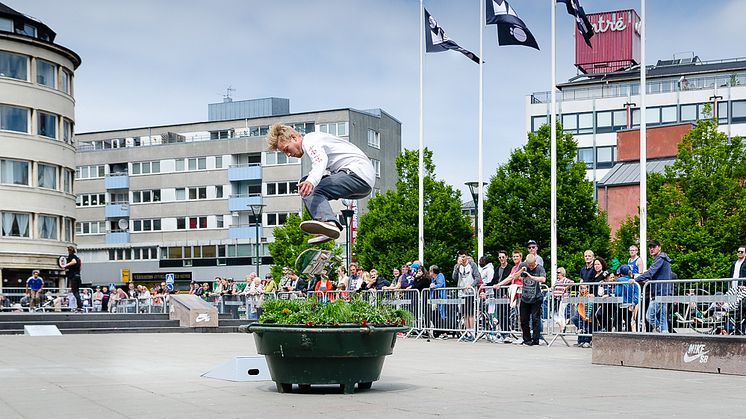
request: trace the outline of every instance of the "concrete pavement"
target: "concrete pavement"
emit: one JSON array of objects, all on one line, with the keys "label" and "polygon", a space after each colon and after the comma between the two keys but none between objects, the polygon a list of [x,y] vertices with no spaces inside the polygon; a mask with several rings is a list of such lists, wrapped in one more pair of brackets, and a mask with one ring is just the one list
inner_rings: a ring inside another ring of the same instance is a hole
[{"label": "concrete pavement", "polygon": [[551,347],[521,347],[516,345],[399,339],[393,355],[387,358],[381,380],[374,383],[372,389],[351,395],[340,394],[337,387],[313,388],[311,394],[278,394],[273,382],[231,382],[199,377],[205,372],[239,355],[255,355],[253,336],[245,334],[109,334],[105,335],[70,335],[55,337],[0,336],[0,418],[105,418],[320,417],[480,417],[599,417],[612,416],[643,417],[677,416],[690,417],[743,417],[743,401],[746,396],[746,377],[646,369],[591,365],[591,349],[567,348],[559,342]]}]

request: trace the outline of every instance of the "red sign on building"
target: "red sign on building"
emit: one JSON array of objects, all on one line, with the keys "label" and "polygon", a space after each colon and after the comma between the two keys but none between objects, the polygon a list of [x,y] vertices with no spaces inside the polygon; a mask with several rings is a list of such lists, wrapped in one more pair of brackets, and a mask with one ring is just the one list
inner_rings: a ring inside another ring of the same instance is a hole
[{"label": "red sign on building", "polygon": [[594,35],[591,39],[593,49],[587,46],[576,26],[576,57],[575,64],[583,73],[602,73],[615,71],[639,63],[641,55],[640,18],[634,10],[622,10],[618,11],[587,14],[594,30]]}]

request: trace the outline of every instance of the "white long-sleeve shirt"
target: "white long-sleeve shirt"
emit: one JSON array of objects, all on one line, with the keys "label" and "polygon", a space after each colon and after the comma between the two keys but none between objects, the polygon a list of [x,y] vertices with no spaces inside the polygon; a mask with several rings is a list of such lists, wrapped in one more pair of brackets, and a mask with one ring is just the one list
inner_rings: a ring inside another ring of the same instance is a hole
[{"label": "white long-sleeve shirt", "polygon": [[360,177],[372,188],[374,187],[376,175],[372,164],[366,155],[357,147],[350,142],[330,134],[318,132],[313,132],[305,135],[302,144],[303,152],[311,158],[312,168],[306,179],[316,187],[326,171],[334,173],[344,169],[350,170]]}]

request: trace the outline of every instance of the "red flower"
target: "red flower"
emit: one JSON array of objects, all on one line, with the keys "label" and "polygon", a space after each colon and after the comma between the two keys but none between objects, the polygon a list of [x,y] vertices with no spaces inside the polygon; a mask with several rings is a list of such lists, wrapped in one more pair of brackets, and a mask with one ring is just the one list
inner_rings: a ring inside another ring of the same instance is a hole
[{"label": "red flower", "polygon": [[367,326],[368,324],[368,323],[367,319],[363,319],[365,320],[362,320],[361,325],[363,326]]},{"label": "red flower", "polygon": [[309,322],[306,323],[307,328],[308,327],[312,327],[314,324],[314,323],[309,321]]},{"label": "red flower", "polygon": [[290,312],[290,310],[286,308],[281,311],[285,314],[291,313]]},{"label": "red flower", "polygon": [[403,327],[406,323],[407,322],[403,319],[402,318],[400,322]]}]

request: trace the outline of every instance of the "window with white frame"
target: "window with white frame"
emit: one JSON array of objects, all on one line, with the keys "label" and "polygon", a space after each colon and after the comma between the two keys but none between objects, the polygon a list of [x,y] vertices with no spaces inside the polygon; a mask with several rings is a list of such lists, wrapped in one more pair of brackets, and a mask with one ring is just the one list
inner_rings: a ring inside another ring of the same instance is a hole
[{"label": "window with white frame", "polygon": [[64,221],[64,240],[67,242],[73,242],[73,220],[69,218],[65,218]]},{"label": "window with white frame", "polygon": [[381,177],[381,163],[379,160],[375,159],[370,159],[375,171],[376,177],[379,178]]},{"label": "window with white frame", "polygon": [[224,217],[222,214],[218,214],[217,216],[216,214],[216,227],[219,228],[224,228]]},{"label": "window with white frame", "polygon": [[37,83],[51,88],[55,88],[56,82],[56,65],[46,61],[39,59],[36,60],[37,66]]},{"label": "window with white frame", "polygon": [[1,230],[0,231],[3,237],[23,237],[27,238],[30,237],[29,227],[30,227],[31,214],[27,213],[9,212],[2,212],[0,215]]},{"label": "window with white frame", "polygon": [[81,222],[76,222],[76,235],[87,235],[106,234],[106,223],[103,221],[85,221]]},{"label": "window with white frame", "polygon": [[60,90],[68,95],[72,94],[72,73],[67,70],[63,68],[60,74]]},{"label": "window with white frame", "polygon": [[202,157],[198,158],[188,158],[187,161],[187,170],[191,171],[200,170],[206,170],[206,157]]},{"label": "window with white frame", "polygon": [[266,183],[266,191],[265,195],[270,196],[293,195],[298,193],[298,188],[297,181],[291,181],[287,182],[270,182]]},{"label": "window with white frame", "polygon": [[30,185],[29,180],[29,171],[30,165],[28,161],[12,160],[0,160],[0,183],[14,185]]},{"label": "window with white frame", "polygon": [[57,178],[58,166],[56,166],[39,163],[37,168],[38,180],[37,178],[39,188],[53,189],[57,189]]},{"label": "window with white frame", "polygon": [[29,132],[29,109],[0,104],[0,130],[4,130],[25,133]]},{"label": "window with white frame", "polygon": [[160,161],[146,161],[142,162],[132,162],[132,169],[131,173],[134,175],[145,174],[155,174],[160,173]]},{"label": "window with white frame", "polygon": [[290,157],[285,154],[281,152],[265,152],[265,166],[286,165],[295,164],[299,164],[301,160],[300,158]]},{"label": "window with white frame", "polygon": [[46,137],[52,139],[56,139],[57,123],[57,117],[56,115],[43,112],[39,111],[37,114],[38,127],[37,134],[40,136]]},{"label": "window with white frame", "polygon": [[297,132],[301,134],[305,134],[307,133],[314,132],[315,126],[314,122],[302,122],[298,123],[293,123],[289,125]]},{"label": "window with white frame", "polygon": [[331,122],[329,123],[321,123],[316,125],[316,130],[320,132],[327,133],[338,136],[348,136],[348,122]]},{"label": "window with white frame", "polygon": [[99,194],[83,194],[77,195],[76,200],[76,206],[83,207],[102,206],[106,204],[106,194],[101,193]]},{"label": "window with white frame", "polygon": [[175,159],[175,170],[176,172],[180,172],[185,170],[185,160],[183,159]]},{"label": "window with white frame", "polygon": [[63,169],[63,191],[67,193],[73,193],[73,184],[74,172],[68,169]]},{"label": "window with white frame", "polygon": [[73,140],[73,122],[65,118],[63,118],[63,140],[65,143],[72,144]]},{"label": "window with white frame", "polygon": [[58,234],[57,229],[58,221],[58,217],[54,216],[43,215],[39,215],[38,220],[38,238],[43,239],[57,240]]},{"label": "window with white frame", "polygon": [[224,194],[223,189],[223,185],[216,185],[215,188],[215,198],[223,198]]},{"label": "window with white frame", "polygon": [[132,248],[132,260],[146,260],[157,259],[157,247],[144,247],[142,248]]},{"label": "window with white frame", "polygon": [[132,203],[140,203],[161,202],[161,189],[157,189],[153,190],[132,191]]},{"label": "window with white frame", "polygon": [[27,81],[28,81],[28,64],[29,58],[26,56],[12,53],[4,51],[0,51],[0,77],[4,77]]},{"label": "window with white frame", "polygon": [[249,127],[249,136],[264,136],[268,134],[269,130],[269,125],[264,125],[260,126],[257,126]]},{"label": "window with white frame", "polygon": [[215,168],[217,169],[221,169],[223,166],[223,156],[215,156]]},{"label": "window with white frame", "polygon": [[135,232],[161,231],[161,219],[138,219],[133,221],[133,227],[132,231]]},{"label": "window with white frame", "polygon": [[78,166],[76,170],[75,179],[84,179],[103,178],[105,175],[105,165],[93,165],[91,166]]},{"label": "window with white frame", "polygon": [[207,216],[201,216],[199,217],[181,217],[177,218],[177,230],[192,229],[207,229]]},{"label": "window with white frame", "polygon": [[192,188],[188,188],[188,199],[191,200],[198,200],[207,199],[207,187],[194,187]]},{"label": "window with white frame", "polygon": [[368,132],[368,145],[373,148],[380,149],[380,133],[377,131],[369,129]]},{"label": "window with white frame", "polygon": [[276,226],[280,226],[284,225],[287,220],[289,216],[294,214],[300,216],[300,214],[292,212],[281,212],[277,213],[266,213],[266,226],[269,227]]}]

